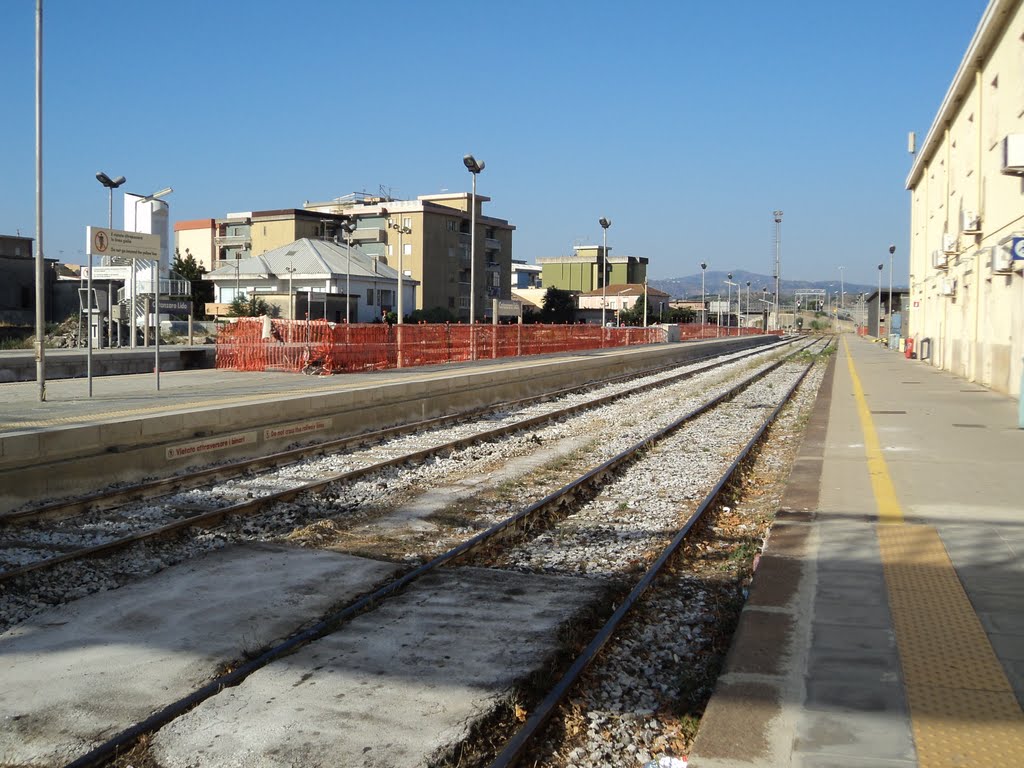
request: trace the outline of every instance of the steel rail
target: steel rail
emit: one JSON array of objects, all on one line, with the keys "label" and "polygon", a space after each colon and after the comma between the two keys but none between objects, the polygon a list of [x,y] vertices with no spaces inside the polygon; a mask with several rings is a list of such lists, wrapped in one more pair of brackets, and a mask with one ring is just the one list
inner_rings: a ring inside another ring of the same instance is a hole
[{"label": "steel rail", "polygon": [[723,474],[655,561],[637,583],[611,616],[517,732],[513,736],[491,764],[489,768],[510,768],[523,757],[532,740],[547,723],[555,710],[614,634],[620,624],[650,586],[662,568],[674,555],[694,525],[715,502],[782,411],[814,365],[812,360]]},{"label": "steel rail", "polygon": [[595,467],[573,481],[434,559],[413,569],[266,651],[256,658],[215,679],[188,695],[162,708],[143,721],[128,728],[69,764],[65,768],[95,768],[132,746],[139,738],[160,728],[226,688],[235,686],[263,667],[334,631],[341,625],[386,599],[403,591],[411,584],[432,571],[462,558],[542,512],[555,510],[565,503],[577,500],[579,492],[596,485],[608,474],[634,459],[659,439],[734,396],[803,350],[795,350],[785,357],[674,421],[670,424]]},{"label": "steel rail", "polygon": [[[718,354],[706,354],[681,363],[674,363],[555,390],[538,395],[512,400],[455,413],[407,423],[276,452],[260,457],[244,459],[165,478],[146,481],[129,486],[84,494],[71,499],[57,501],[0,514],[0,526],[49,519],[63,519],[89,511],[99,511],[135,501],[146,500],[200,487],[207,483],[238,477],[244,474],[283,467],[310,457],[378,443],[396,437],[467,421],[497,412],[524,407],[641,377],[656,375],[684,365],[692,365],[723,357]],[[607,401],[669,384],[715,366],[711,366],[622,391]],[[797,336],[737,353],[726,362],[733,362],[800,341]]]},{"label": "steel rail", "polygon": [[[255,514],[275,503],[290,501],[299,495],[317,492],[333,484],[351,482],[387,469],[409,463],[418,463],[432,456],[483,442],[494,440],[610,403],[623,397],[663,385],[664,380],[655,383],[608,395],[433,446],[394,457],[363,467],[332,474],[257,498],[200,513],[184,516],[163,525],[123,536],[104,543],[77,549],[0,572],[0,585],[34,572],[51,569],[62,564],[117,552],[139,542],[167,537],[193,527],[207,527],[218,524],[228,517]],[[680,381],[718,367],[724,363],[715,363],[670,377],[672,381]]]}]

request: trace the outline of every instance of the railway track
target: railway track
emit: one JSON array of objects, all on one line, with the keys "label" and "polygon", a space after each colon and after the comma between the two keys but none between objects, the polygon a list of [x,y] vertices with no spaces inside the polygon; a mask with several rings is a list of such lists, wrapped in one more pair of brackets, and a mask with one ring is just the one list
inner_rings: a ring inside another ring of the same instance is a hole
[{"label": "railway track", "polygon": [[[374,609],[407,592],[415,583],[456,563],[520,573],[549,572],[552,535],[573,552],[612,551],[609,563],[624,556],[627,564],[589,570],[588,578],[599,580],[602,594],[628,595],[612,618],[616,623],[652,580],[657,569],[646,572],[637,583],[638,564],[654,560],[658,567],[669,559],[684,536],[727,484],[811,365],[799,372],[783,360],[763,367],[740,383],[725,386],[714,396],[688,409],[684,416],[668,419],[656,429],[641,430],[642,438],[617,445],[611,455],[572,480],[484,530],[434,558],[416,566],[307,629],[270,648],[168,706],[72,763],[77,766],[102,764],[146,734],[185,715],[197,705],[226,688],[236,686],[267,665],[294,653],[356,618],[373,614]],[[599,500],[605,486],[632,464],[642,465],[658,446],[674,438],[683,442],[670,450],[683,451],[694,439],[679,435],[701,420],[723,420],[727,408],[743,433],[743,448],[710,451],[707,470],[718,478],[700,482],[702,500],[696,499],[683,527],[665,547],[666,529],[679,514],[679,509],[661,509],[658,514],[642,509],[625,517],[629,522],[624,532],[620,515],[609,515]],[[534,709],[523,732],[514,737],[496,765],[512,764],[551,713],[548,703]],[[587,652],[571,667],[556,689],[568,690],[579,675],[614,630],[613,624],[600,630]],[[596,535],[580,522],[580,508],[589,506]],[[642,542],[628,557],[618,550],[630,549],[622,543],[633,536]],[[561,568],[579,573],[580,563],[573,566],[571,558],[561,558]],[[490,517],[500,517],[505,500],[498,499]],[[640,536],[641,520],[651,524],[650,532]],[[724,453],[731,457],[724,472],[720,472]],[[339,483],[336,475],[320,488]],[[593,555],[579,555],[581,564]],[[635,583],[632,593],[625,585]]]},{"label": "railway track", "polygon": [[[779,354],[778,347],[774,351],[758,350],[665,370],[636,381],[631,378],[602,387],[599,394],[579,390],[520,401],[484,410],[474,419],[447,417],[280,452],[271,456],[203,469],[189,476],[156,481],[129,488],[116,488],[81,499],[49,504],[5,516],[0,532],[0,586],[24,576],[86,558],[112,555],[136,544],[177,535],[190,528],[215,526],[227,518],[256,514],[276,503],[283,502],[339,484],[352,483],[394,467],[418,463],[477,444],[497,440],[658,388],[671,386],[729,363]],[[416,447],[409,449],[409,436],[422,435]],[[337,456],[349,457],[339,464]]]}]

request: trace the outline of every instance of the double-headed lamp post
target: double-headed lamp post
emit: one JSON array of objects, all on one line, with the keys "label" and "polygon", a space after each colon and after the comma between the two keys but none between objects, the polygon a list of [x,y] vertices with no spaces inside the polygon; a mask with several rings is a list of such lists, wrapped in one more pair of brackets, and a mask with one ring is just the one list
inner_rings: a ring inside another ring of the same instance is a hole
[{"label": "double-headed lamp post", "polygon": [[404,235],[413,233],[411,227],[407,226],[399,220],[388,219],[388,227],[397,231],[399,236],[399,244],[397,298],[397,324],[403,324],[404,308],[403,295],[404,291],[403,287],[404,269]]},{"label": "double-headed lamp post", "polygon": [[[469,319],[470,326],[475,323],[475,263],[476,205],[475,199],[476,195],[477,175],[485,169],[485,161],[479,161],[471,154],[466,154],[463,159],[464,164],[472,176],[471,211],[470,277],[470,296]],[[475,344],[474,346],[474,360],[475,358]]]},{"label": "double-headed lamp post", "polygon": [[703,261],[700,263],[702,282],[702,294],[701,317],[701,325],[707,325],[707,313],[705,285],[705,278],[707,263]]},{"label": "double-headed lamp post", "polygon": [[607,301],[607,283],[608,279],[607,260],[607,231],[611,224],[611,220],[605,217],[600,217],[599,224],[603,230],[603,242],[601,264],[602,302],[602,309],[601,324],[603,329],[606,325],[606,318],[605,313]]}]

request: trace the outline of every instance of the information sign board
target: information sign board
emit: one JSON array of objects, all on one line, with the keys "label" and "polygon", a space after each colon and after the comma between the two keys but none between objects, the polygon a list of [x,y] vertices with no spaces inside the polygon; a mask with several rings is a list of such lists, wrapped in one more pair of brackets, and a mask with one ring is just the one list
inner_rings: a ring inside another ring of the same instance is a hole
[{"label": "information sign board", "polygon": [[118,257],[130,259],[139,259],[160,260],[160,235],[133,232],[97,227],[87,226],[87,253],[92,255]]}]

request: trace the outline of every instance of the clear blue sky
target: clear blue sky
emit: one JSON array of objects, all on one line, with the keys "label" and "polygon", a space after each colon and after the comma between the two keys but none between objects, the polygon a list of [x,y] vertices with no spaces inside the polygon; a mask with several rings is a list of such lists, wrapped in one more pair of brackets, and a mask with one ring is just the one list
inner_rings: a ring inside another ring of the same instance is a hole
[{"label": "clear blue sky", "polygon": [[[772,210],[783,208],[782,271],[785,279],[835,279],[842,264],[847,282],[873,283],[890,241],[897,245],[896,284],[905,283],[908,234],[907,131],[923,139],[987,4],[984,0],[868,0],[857,3],[739,0],[735,2],[437,2],[347,3],[331,0],[179,0],[157,3],[116,0],[44,0],[44,255],[82,264],[86,224],[105,225],[108,195],[93,177],[97,170],[129,178],[122,190],[147,194],[169,185],[172,220],[222,216],[230,211],[284,208],[384,186],[398,197],[470,189],[461,157],[469,151],[487,162],[477,190],[493,199],[484,211],[515,223],[514,258],[569,254],[575,242],[600,242],[599,216],[609,216],[612,253],[648,256],[655,279],[692,275],[703,258],[713,270],[744,269],[770,274],[774,254]],[[0,80],[4,106],[0,129],[0,233],[35,235],[34,0],[1,0],[0,25],[6,42]],[[121,195],[115,194],[115,227],[121,226]]]}]

